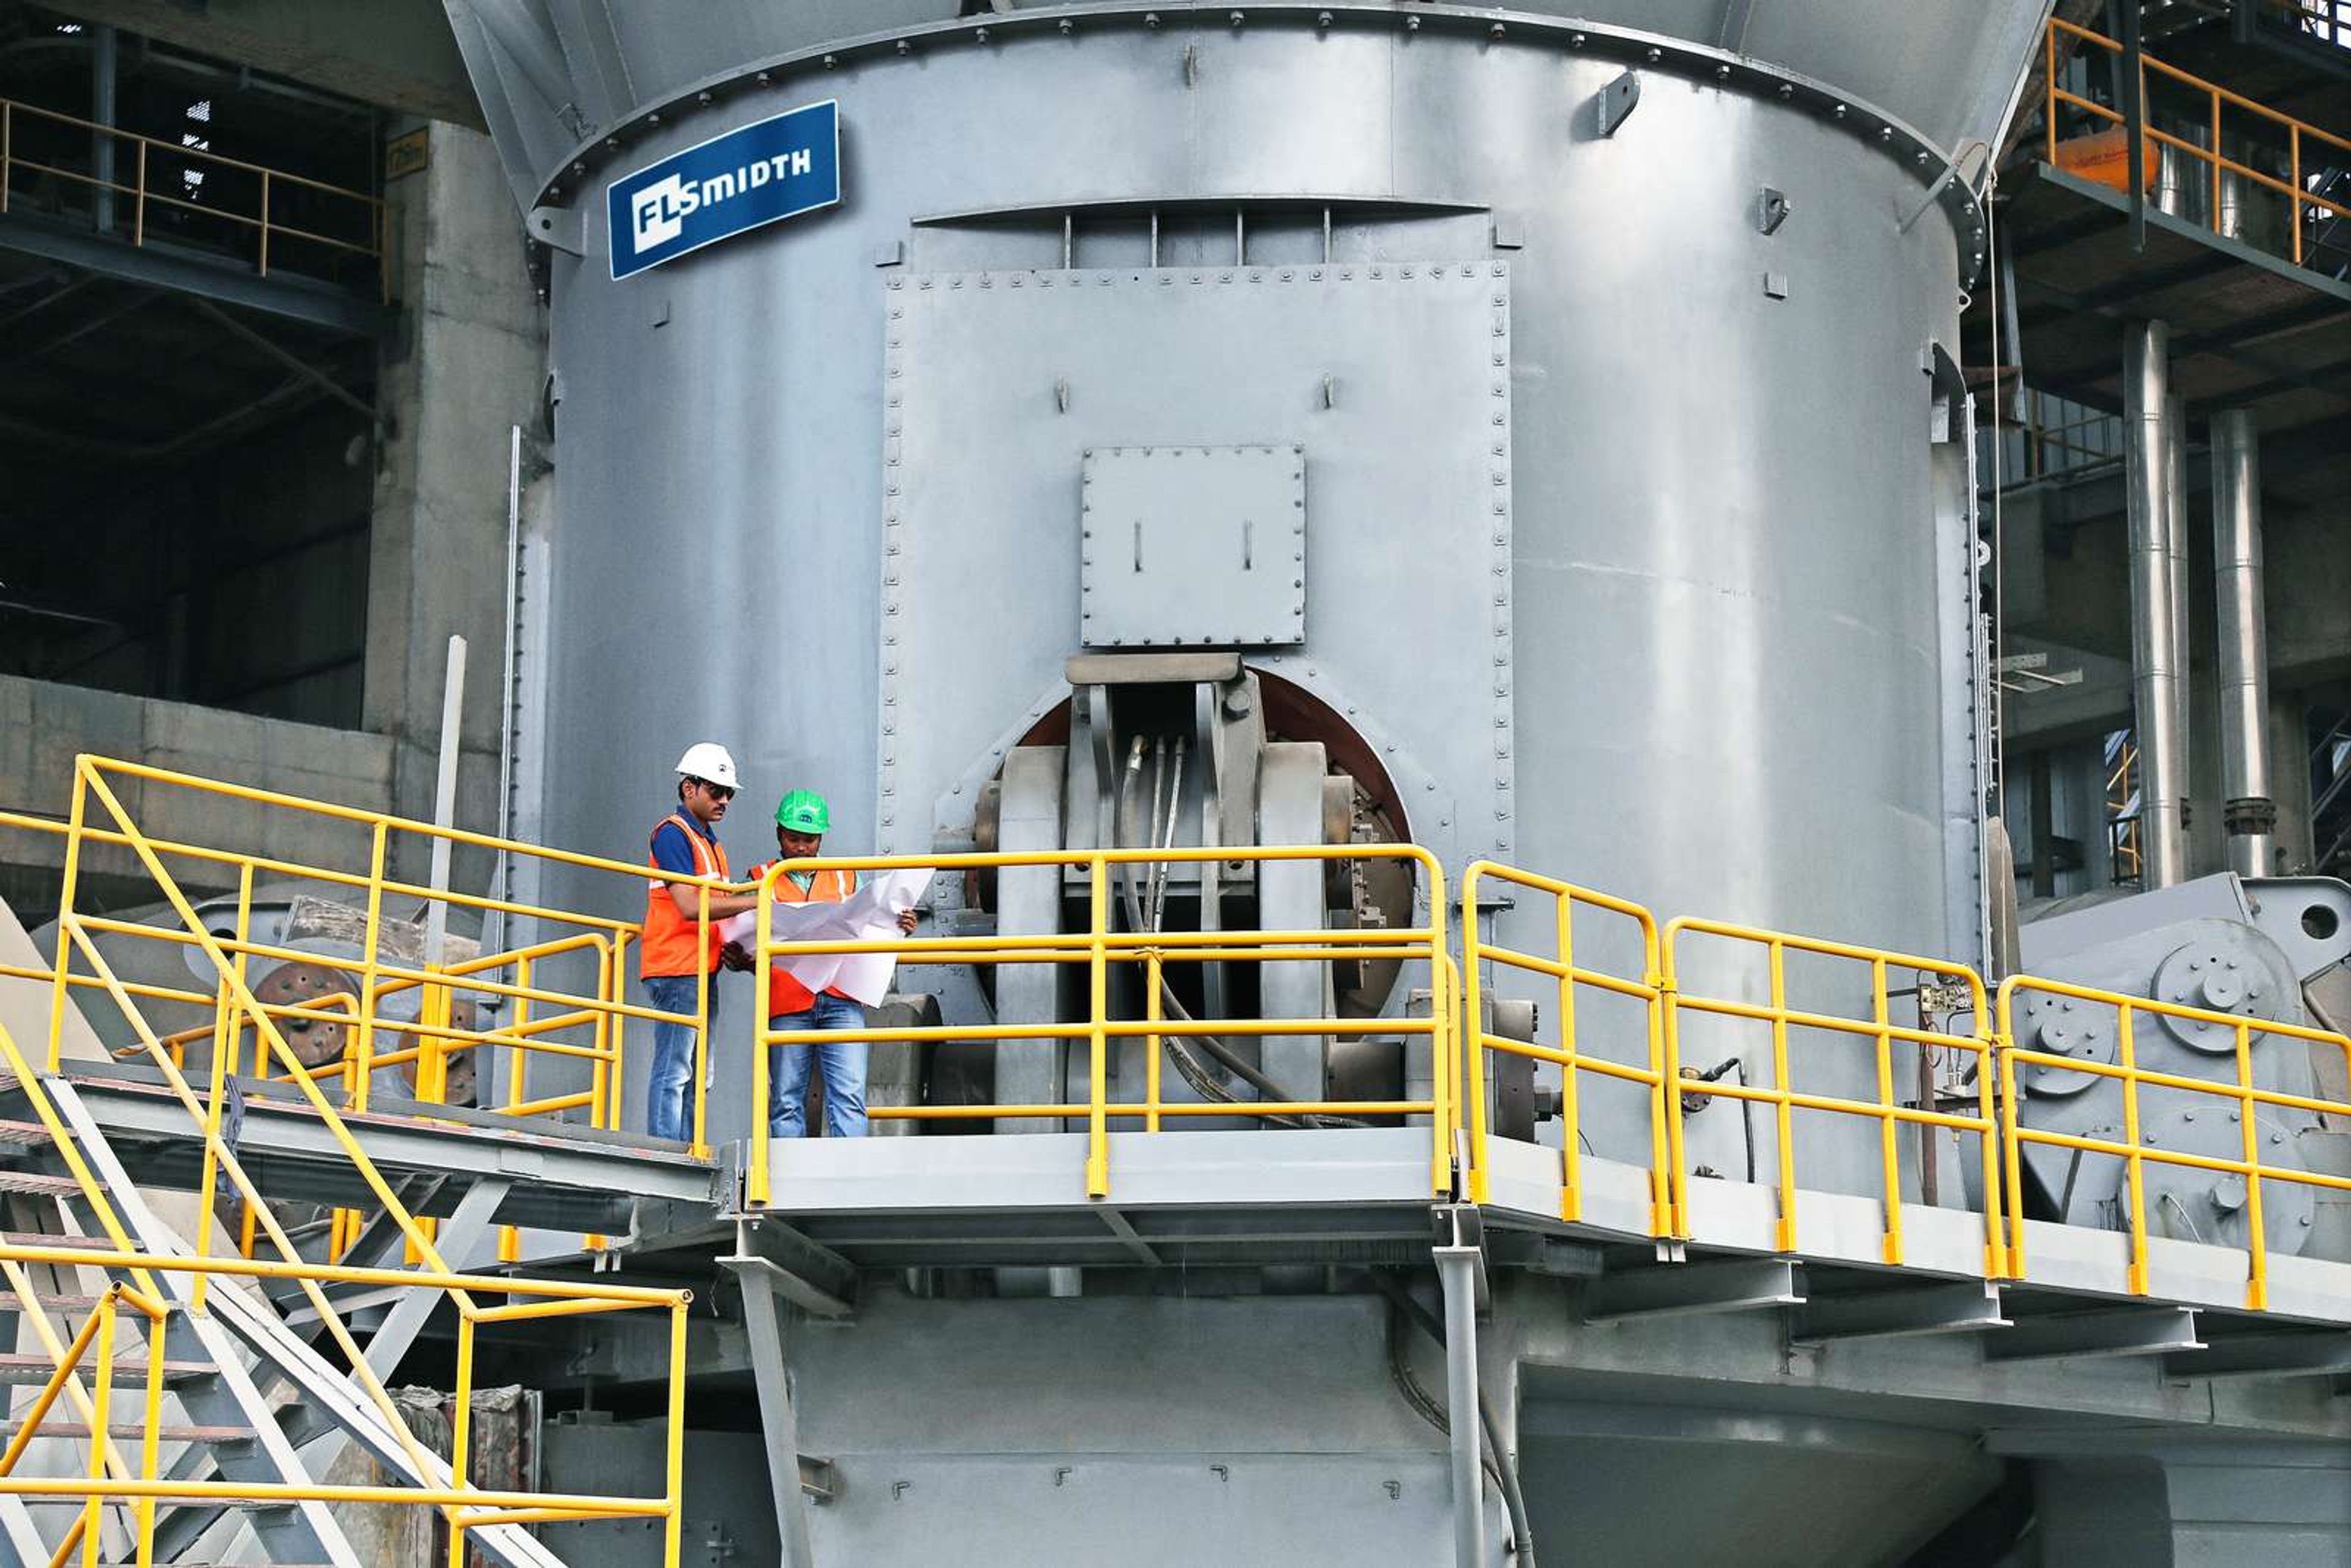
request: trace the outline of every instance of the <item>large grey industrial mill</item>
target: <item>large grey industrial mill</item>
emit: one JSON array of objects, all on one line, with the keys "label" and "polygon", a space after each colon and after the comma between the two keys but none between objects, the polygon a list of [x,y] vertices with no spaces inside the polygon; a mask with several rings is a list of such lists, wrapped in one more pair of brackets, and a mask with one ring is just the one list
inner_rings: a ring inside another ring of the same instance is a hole
[{"label": "large grey industrial mill", "polygon": [[[55,546],[0,557],[27,632],[0,800],[0,1019],[30,1057],[0,1109],[25,1385],[62,1357],[22,1270],[187,1363],[158,1483],[44,1495],[0,1457],[0,1532],[24,1560],[382,1563],[880,1563],[2351,1565],[2351,14],[2325,0],[1531,0],[1506,8],[1390,0],[455,0],[298,18],[259,0],[1,7],[0,348],[136,353],[158,298],[308,392],[266,393],[200,486],[180,446],[39,433],[73,389],[0,386],[1,533],[141,507],[77,474],[118,460],[290,538],[305,507],[364,513],[363,600],[330,612],[337,569],[278,584],[364,646],[286,679],[183,673],[237,613],[180,594],[180,632],[65,604]],[[866,1011],[868,1138],[768,1135],[767,982],[725,969],[664,1002],[626,967],[703,939],[635,874],[691,747],[715,740],[739,790],[706,889],[822,899],[757,872],[787,789],[827,797],[822,856],[930,868],[909,939],[742,934],[731,967],[891,946],[903,962]],[[260,82],[287,153],[333,108],[369,165],[259,175],[258,266],[206,284],[198,227],[241,173],[148,192]],[[106,1245],[105,1178],[148,1254],[290,1225],[287,1268],[153,1304],[134,1264],[75,1266],[45,1234]],[[708,997],[711,1076],[683,1142],[647,1134],[654,1013]],[[373,214],[330,267],[280,277],[323,233],[346,183]],[[72,1451],[27,1393],[12,1417],[45,1476],[81,1476]],[[682,1339],[590,1303],[591,1289],[664,1295]],[[135,117],[213,82],[179,152]],[[250,734],[170,718],[234,688]],[[332,1481],[423,1490],[420,1510],[322,1491]],[[89,655],[92,616],[152,653]]]}]

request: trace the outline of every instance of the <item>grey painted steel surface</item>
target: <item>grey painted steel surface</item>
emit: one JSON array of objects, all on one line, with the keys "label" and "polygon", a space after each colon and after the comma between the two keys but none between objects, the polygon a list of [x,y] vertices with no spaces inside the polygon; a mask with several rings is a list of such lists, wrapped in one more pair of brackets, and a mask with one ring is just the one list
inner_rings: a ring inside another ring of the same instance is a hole
[{"label": "grey painted steel surface", "polygon": [[[539,8],[514,0],[444,0],[455,32],[521,204],[560,173],[580,148],[656,113],[673,114],[747,69],[896,30],[946,32],[951,0],[799,0],[787,6],[746,0],[643,0],[624,5],[563,0]],[[1469,12],[1479,29],[1544,18],[1636,29],[1809,76],[1900,115],[1947,152],[1996,141],[2022,89],[2022,65],[2050,0],[1917,0],[1896,9],[1871,0],[1823,0],[1759,5],[1726,0],[1528,0],[1510,9],[1429,6],[1404,18],[1390,5],[1340,1],[1302,9],[1413,28],[1447,12]],[[1026,3],[977,22],[1004,29],[1029,18],[1048,26],[1092,26],[1093,15],[1141,9],[1126,5]],[[1230,15],[1258,19],[1301,7],[1274,4],[1236,7],[1225,0],[1162,0],[1151,9],[1171,23],[1196,16],[1222,27]]]},{"label": "grey painted steel surface", "polygon": [[2258,420],[2251,409],[2216,411],[2210,422],[2213,482],[2212,507],[2222,790],[2228,820],[2228,850],[2231,869],[2247,877],[2271,873],[2275,816],[2268,729],[2267,636],[2262,565]]},{"label": "grey painted steel surface", "polygon": [[2126,493],[2131,592],[2132,656],[2140,783],[2140,849],[2144,884],[2152,890],[2186,880],[2188,842],[2182,815],[2186,787],[2186,758],[2174,624],[2179,607],[2168,541],[2167,389],[2168,335],[2164,323],[2150,320],[2125,327]]},{"label": "grey painted steel surface", "polygon": [[[1916,950],[1966,951],[1945,852],[1965,797],[1967,690],[1938,648],[1938,584],[1963,572],[1964,528],[1935,519],[1932,344],[1953,345],[1970,207],[1893,124],[1871,132],[1797,82],[1685,80],[1664,50],[1649,92],[1613,138],[1596,136],[1588,106],[1625,63],[1555,28],[1318,28],[1278,7],[1287,25],[1006,28],[993,44],[845,55],[838,69],[744,90],[629,145],[646,159],[822,93],[842,103],[849,202],[615,286],[603,277],[601,213],[588,213],[582,256],[551,255],[561,523],[546,730],[551,841],[633,851],[665,799],[667,758],[705,734],[734,745],[754,794],[805,782],[833,795],[839,848],[918,847],[984,783],[995,753],[1062,697],[1058,662],[1075,646],[1077,484],[1085,444],[1296,437],[1308,445],[1315,584],[1304,650],[1264,662],[1322,696],[1380,748],[1416,833],[1451,863],[1492,851],[1654,904]],[[1405,347],[1503,374],[1477,430],[1447,393],[1403,424],[1393,368]],[[1170,336],[1156,299],[1275,297],[1293,306],[1237,305],[1204,341]],[[1314,318],[1364,294],[1420,302],[1317,340]],[[1029,519],[1017,537],[980,533],[973,508],[1007,486]],[[1805,1084],[1875,1093],[1862,1051]],[[1823,1182],[1867,1181],[1876,1156],[1856,1134]],[[1794,214],[1766,236],[1752,217],[1761,184],[1786,192]],[[736,1096],[716,1096],[716,1136],[743,1130]],[[921,350],[986,325],[962,361]],[[988,156],[938,158],[987,122]],[[1378,488],[1394,473],[1423,486],[1409,508]],[[1586,1127],[1604,1152],[1631,1133],[1593,1115]],[[994,690],[966,683],[983,662],[1002,667]],[[1233,266],[1237,207],[1252,266]],[[1155,270],[1147,215],[1164,210]]]}]

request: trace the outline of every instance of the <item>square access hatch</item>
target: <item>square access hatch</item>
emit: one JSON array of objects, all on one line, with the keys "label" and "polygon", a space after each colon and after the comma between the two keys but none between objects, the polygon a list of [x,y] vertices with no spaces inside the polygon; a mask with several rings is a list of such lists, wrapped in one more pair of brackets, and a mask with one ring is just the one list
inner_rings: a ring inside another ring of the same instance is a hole
[{"label": "square access hatch", "polygon": [[1303,643],[1305,631],[1305,462],[1302,444],[1271,444],[1215,446],[1121,446],[1086,449],[1082,464],[1081,641],[1087,647],[1216,646],[1292,646]]}]

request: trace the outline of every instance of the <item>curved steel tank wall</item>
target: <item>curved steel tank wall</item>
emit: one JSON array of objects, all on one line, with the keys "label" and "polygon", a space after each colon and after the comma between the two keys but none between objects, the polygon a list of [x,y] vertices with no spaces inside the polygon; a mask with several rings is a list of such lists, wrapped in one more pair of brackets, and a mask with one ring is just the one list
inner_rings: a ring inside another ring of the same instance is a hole
[{"label": "curved steel tank wall", "polygon": [[[617,153],[589,187],[736,125],[828,96],[841,101],[846,202],[617,284],[608,278],[599,200],[586,200],[583,255],[551,258],[559,491],[543,830],[551,841],[632,854],[667,794],[670,758],[705,735],[735,745],[749,787],[728,838],[740,865],[768,846],[765,801],[787,782],[829,789],[843,850],[865,845],[877,820],[884,389],[886,261],[977,266],[927,214],[1107,202],[1234,202],[1284,195],[1491,209],[1472,232],[1374,213],[1343,243],[1405,261],[1464,234],[1510,269],[1510,489],[1509,726],[1516,805],[1497,830],[1412,824],[1453,866],[1499,846],[1520,863],[1681,911],[1937,952],[1972,952],[1945,857],[1959,833],[1949,780],[1971,779],[1965,660],[1949,643],[1970,570],[1948,518],[1938,539],[1930,442],[1935,344],[1954,349],[1972,207],[1905,130],[1745,68],[1725,82],[1704,56],[1648,62],[1642,45],[1578,47],[1560,30],[1145,27],[1134,17],[1064,36],[1043,29],[901,54],[880,49],[741,90]],[[1452,798],[1483,800],[1494,759],[1453,754],[1417,758]],[[987,582],[973,583],[968,637],[1036,637],[1074,652],[1070,629],[997,624]],[[1629,62],[1644,80],[1640,104],[1614,137],[1600,136],[1592,104]],[[1398,535],[1345,548],[1441,553],[1459,541]],[[1792,214],[1768,236],[1756,218],[1762,186],[1785,193]],[[1414,625],[1399,638],[1482,637],[1485,626]],[[923,724],[924,693],[898,691],[895,715]],[[1801,1080],[1873,1091],[1865,1072]],[[1003,693],[1007,726],[1033,693]],[[1385,722],[1428,697],[1395,695]]]}]

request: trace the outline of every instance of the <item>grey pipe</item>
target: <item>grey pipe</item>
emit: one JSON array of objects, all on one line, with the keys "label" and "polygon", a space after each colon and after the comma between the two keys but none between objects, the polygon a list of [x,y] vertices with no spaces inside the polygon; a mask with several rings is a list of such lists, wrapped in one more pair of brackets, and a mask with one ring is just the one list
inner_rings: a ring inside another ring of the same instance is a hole
[{"label": "grey pipe", "polygon": [[1457,1568],[1486,1568],[1484,1546],[1484,1496],[1479,1422],[1467,1417],[1478,1407],[1475,1281],[1479,1249],[1457,1244],[1434,1248],[1443,1293],[1446,1330],[1447,1409],[1451,1416],[1449,1435]]},{"label": "grey pipe", "polygon": [[[2184,398],[2167,392],[2163,402],[2165,452],[2165,513],[2170,587],[2174,718],[2179,739],[2177,777],[2180,784],[2182,831],[2187,831],[2193,818],[2193,737],[2190,718],[2193,680],[2190,640],[2189,537],[2191,527],[2188,480],[2189,429]],[[2192,855],[2192,832],[2189,841]]]},{"label": "grey pipe", "polygon": [[2241,876],[2273,875],[2276,810],[2267,728],[2268,701],[2257,417],[2249,408],[2217,412],[2210,421],[2222,782],[2229,865]]},{"label": "grey pipe", "polygon": [[2140,847],[2143,886],[2150,889],[2177,883],[2187,875],[2187,843],[2184,827],[2184,754],[2174,627],[2178,601],[2166,523],[2168,447],[2164,406],[2168,385],[2168,330],[2162,322],[2143,322],[2126,328],[2124,372],[2126,511],[2130,570],[2134,693],[2140,772]]}]

